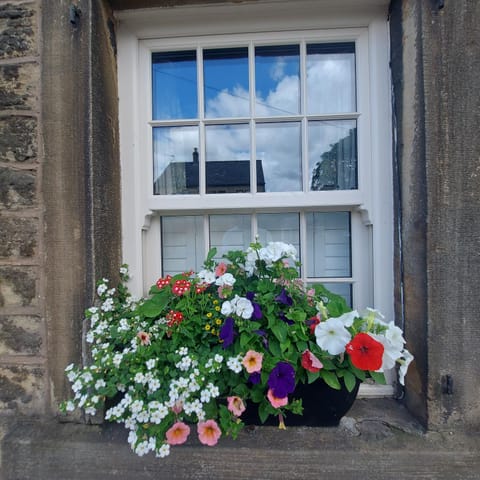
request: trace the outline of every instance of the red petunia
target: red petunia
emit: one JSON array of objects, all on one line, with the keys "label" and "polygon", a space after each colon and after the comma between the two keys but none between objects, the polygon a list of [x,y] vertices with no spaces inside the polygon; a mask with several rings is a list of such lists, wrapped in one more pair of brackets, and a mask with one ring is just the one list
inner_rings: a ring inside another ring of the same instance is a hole
[{"label": "red petunia", "polygon": [[301,363],[302,367],[309,371],[314,373],[318,372],[322,367],[323,369],[323,365],[320,361],[313,353],[308,350],[305,350],[302,354]]},{"label": "red petunia", "polygon": [[362,370],[366,370],[375,371],[382,367],[382,361],[384,350],[384,346],[367,333],[358,333],[346,346],[346,351],[350,356],[353,365]]}]

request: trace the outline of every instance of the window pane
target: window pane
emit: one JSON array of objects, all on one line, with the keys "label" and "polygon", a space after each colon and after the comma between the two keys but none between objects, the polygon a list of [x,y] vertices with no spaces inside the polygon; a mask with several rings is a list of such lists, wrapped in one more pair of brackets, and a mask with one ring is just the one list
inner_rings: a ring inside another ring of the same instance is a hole
[{"label": "window pane", "polygon": [[257,165],[260,160],[260,165],[257,169],[257,177],[263,174],[266,192],[277,192],[298,191],[302,191],[301,170],[301,136],[300,123],[270,123],[268,124],[257,124],[256,129],[256,151]]},{"label": "window pane", "polygon": [[199,172],[198,153],[197,149],[199,142],[199,138],[198,127],[156,127],[153,129],[154,187],[154,194],[186,194],[199,193]]},{"label": "window pane", "polygon": [[352,284],[334,283],[323,283],[324,286],[333,293],[342,296],[345,300],[348,306],[351,308],[353,307],[352,298]]},{"label": "window pane", "polygon": [[180,52],[152,53],[152,62],[153,120],[194,118],[198,117],[197,110],[197,78],[196,55],[196,51],[184,51]]},{"label": "window pane", "polygon": [[250,111],[248,61],[248,48],[228,48],[226,49],[217,49],[205,50],[203,55],[204,65],[204,81],[205,115],[208,118],[233,117],[248,117]]},{"label": "window pane", "polygon": [[307,253],[308,257],[307,272],[307,276],[312,278],[327,277],[351,277],[350,218],[349,212],[310,212],[306,214],[307,232]]},{"label": "window pane", "polygon": [[161,224],[162,232],[162,271],[164,276],[168,274],[173,275],[192,270],[199,271],[205,259],[205,242],[203,232],[203,217],[199,216],[173,216],[171,217],[162,217]]},{"label": "window pane", "polygon": [[225,193],[250,192],[250,147],[249,124],[243,124],[241,125],[215,125],[206,127],[206,171],[207,193]]},{"label": "window pane", "polygon": [[355,43],[338,43],[336,44],[313,44],[307,45],[307,59],[306,63],[307,73],[307,110],[309,114],[342,113],[356,111],[355,47]]},{"label": "window pane", "polygon": [[309,122],[308,136],[309,156],[309,170],[310,174],[309,183],[311,190],[349,190],[358,188],[357,181],[357,133],[355,120],[342,120],[338,121],[321,121]]},{"label": "window pane", "polygon": [[298,114],[300,111],[300,80],[299,45],[283,46],[257,47],[255,50],[255,114],[258,116],[269,116]]},{"label": "window pane", "polygon": [[273,214],[270,213],[266,214],[257,214],[258,237],[260,242],[265,245],[269,242],[274,241],[279,241],[292,244],[296,247],[298,256],[300,255],[299,228],[299,213],[285,213]]},{"label": "window pane", "polygon": [[223,254],[231,250],[246,250],[251,242],[251,219],[250,215],[211,215],[209,219],[210,221],[210,248],[217,247],[217,252],[216,259],[221,259]]}]

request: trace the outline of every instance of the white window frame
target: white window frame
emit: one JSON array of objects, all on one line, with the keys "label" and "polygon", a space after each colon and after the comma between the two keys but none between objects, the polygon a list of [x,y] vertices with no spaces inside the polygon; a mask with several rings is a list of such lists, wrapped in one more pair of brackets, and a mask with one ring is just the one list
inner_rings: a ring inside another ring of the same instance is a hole
[{"label": "white window frame", "polygon": [[[259,212],[258,201],[253,194],[232,194],[175,196],[153,195],[152,140],[151,101],[151,52],[188,49],[200,44],[205,47],[245,45],[260,41],[266,44],[288,44],[294,42],[324,42],[355,41],[356,47],[358,169],[358,190],[278,193],[262,194],[262,211],[274,212],[289,209],[324,211],[333,210],[351,211],[352,259],[352,279],[355,307],[369,305],[382,311],[389,320],[393,318],[393,189],[388,25],[386,16],[388,0],[295,0],[261,0],[255,3],[224,4],[151,9],[117,12],[118,26],[119,115],[120,121],[120,154],[122,173],[122,225],[124,261],[129,264],[132,279],[130,287],[135,295],[144,295],[161,273],[160,242],[160,214],[180,214],[228,213],[236,210],[224,206],[240,204],[243,211]],[[352,115],[332,115],[322,118],[335,119],[352,118]],[[388,387],[375,394],[391,392]],[[362,272],[362,278],[356,278],[356,272]],[[304,177],[308,171],[303,164]]]}]

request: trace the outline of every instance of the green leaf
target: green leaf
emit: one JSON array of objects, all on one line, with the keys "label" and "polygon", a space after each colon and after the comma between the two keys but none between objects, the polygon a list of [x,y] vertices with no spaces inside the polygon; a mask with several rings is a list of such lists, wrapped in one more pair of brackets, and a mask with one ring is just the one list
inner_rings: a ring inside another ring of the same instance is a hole
[{"label": "green leaf", "polygon": [[310,384],[317,380],[320,376],[320,371],[316,372],[312,372],[308,371],[307,372],[308,383]]},{"label": "green leaf", "polygon": [[287,339],[288,331],[286,324],[285,325],[282,321],[281,323],[274,324],[273,323],[271,327],[272,331],[280,343],[285,343],[286,339]]},{"label": "green leaf", "polygon": [[384,374],[381,372],[369,371],[369,374],[373,380],[377,383],[384,385],[386,384],[386,380]]},{"label": "green leaf", "polygon": [[209,250],[207,257],[205,261],[205,263],[210,263],[217,253],[217,249],[218,248],[214,247]]},{"label": "green leaf", "polygon": [[355,388],[356,384],[356,377],[351,372],[347,370],[348,371],[344,371],[344,375],[343,380],[348,391],[351,392]]},{"label": "green leaf", "polygon": [[145,316],[145,317],[152,318],[159,316],[162,311],[163,311],[163,307],[155,304],[151,302],[146,302],[139,308],[139,312]]},{"label": "green leaf", "polygon": [[279,342],[275,339],[271,339],[270,341],[269,339],[269,349],[270,351],[274,357],[280,358],[282,357],[282,353]]},{"label": "green leaf", "polygon": [[340,390],[341,386],[339,381],[337,377],[334,373],[328,371],[322,370],[321,369],[320,374],[320,375],[325,382],[332,388],[338,390]]}]

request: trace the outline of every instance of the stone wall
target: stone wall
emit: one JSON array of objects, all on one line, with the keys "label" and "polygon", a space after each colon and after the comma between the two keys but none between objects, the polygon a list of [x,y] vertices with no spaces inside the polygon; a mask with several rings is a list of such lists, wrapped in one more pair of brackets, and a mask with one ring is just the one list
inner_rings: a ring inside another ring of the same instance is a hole
[{"label": "stone wall", "polygon": [[0,1],[0,414],[24,413],[33,414],[44,413],[48,391],[46,384],[46,337],[44,317],[44,284],[41,277],[44,262],[43,247],[43,205],[41,188],[42,168],[42,151],[39,133],[40,116],[40,16],[38,3],[33,1]]}]

